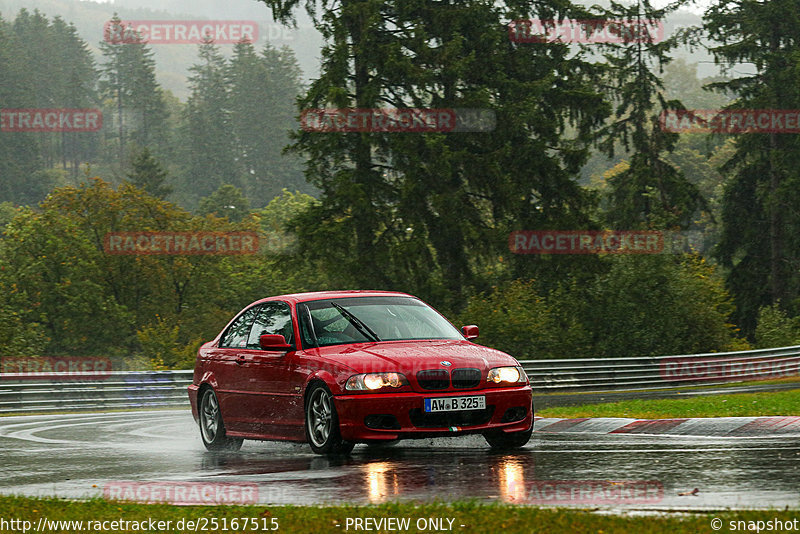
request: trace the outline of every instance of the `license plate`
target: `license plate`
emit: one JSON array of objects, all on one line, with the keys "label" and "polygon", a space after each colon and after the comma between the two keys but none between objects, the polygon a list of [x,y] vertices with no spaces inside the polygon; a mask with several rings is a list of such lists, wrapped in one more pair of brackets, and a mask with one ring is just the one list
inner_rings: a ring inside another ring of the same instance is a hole
[{"label": "license plate", "polygon": [[424,399],[424,411],[427,413],[449,411],[476,410],[486,409],[485,396],[467,396],[463,397],[452,397],[428,398]]}]

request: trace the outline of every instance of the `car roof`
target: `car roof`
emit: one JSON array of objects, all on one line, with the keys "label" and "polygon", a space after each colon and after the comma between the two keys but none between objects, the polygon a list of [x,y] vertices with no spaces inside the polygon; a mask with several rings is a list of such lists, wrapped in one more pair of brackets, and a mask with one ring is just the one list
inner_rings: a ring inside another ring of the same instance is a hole
[{"label": "car roof", "polygon": [[415,297],[406,293],[391,291],[365,290],[338,290],[334,291],[327,291],[309,292],[289,294],[274,296],[259,300],[258,302],[264,302],[276,300],[288,301],[295,303],[326,299],[354,297],[389,296]]}]

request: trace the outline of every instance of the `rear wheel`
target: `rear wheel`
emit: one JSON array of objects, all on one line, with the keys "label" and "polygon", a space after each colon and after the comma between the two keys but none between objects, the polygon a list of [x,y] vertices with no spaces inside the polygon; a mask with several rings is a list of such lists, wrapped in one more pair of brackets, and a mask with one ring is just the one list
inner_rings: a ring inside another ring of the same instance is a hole
[{"label": "rear wheel", "polygon": [[321,383],[312,385],[307,397],[305,422],[306,434],[307,439],[313,451],[318,454],[348,454],[353,448],[355,443],[343,441],[341,437],[338,418],[334,402],[333,396],[328,387]]},{"label": "rear wheel", "polygon": [[227,437],[219,406],[218,400],[214,391],[209,387],[203,391],[201,398],[199,409],[199,420],[201,436],[204,446],[210,451],[220,451],[225,450],[236,451],[241,448],[243,440],[239,438],[233,438]]},{"label": "rear wheel", "polygon": [[504,450],[520,448],[527,444],[531,437],[533,429],[533,425],[531,428],[525,431],[512,433],[496,432],[488,432],[483,435],[485,439],[492,449]]}]

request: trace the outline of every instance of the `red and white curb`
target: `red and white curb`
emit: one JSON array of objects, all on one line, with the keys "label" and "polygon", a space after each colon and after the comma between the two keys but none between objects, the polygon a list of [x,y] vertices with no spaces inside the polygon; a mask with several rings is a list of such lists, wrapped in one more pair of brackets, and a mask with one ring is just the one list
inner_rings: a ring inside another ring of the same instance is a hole
[{"label": "red and white curb", "polygon": [[534,431],[544,433],[632,434],[719,437],[739,437],[800,436],[800,416],[766,416],[761,417],[686,418],[645,420],[626,418],[581,418],[569,419],[535,418]]}]

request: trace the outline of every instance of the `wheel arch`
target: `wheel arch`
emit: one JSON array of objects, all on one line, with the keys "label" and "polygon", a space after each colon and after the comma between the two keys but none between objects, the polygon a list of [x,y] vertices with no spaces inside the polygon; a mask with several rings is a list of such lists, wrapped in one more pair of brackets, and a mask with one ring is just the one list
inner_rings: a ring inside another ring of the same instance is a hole
[{"label": "wheel arch", "polygon": [[339,385],[334,374],[325,369],[320,369],[306,377],[303,394],[304,396],[304,403],[307,398],[308,393],[315,383],[322,383],[329,389],[334,396],[342,394],[342,389]]},{"label": "wheel arch", "polygon": [[303,398],[304,414],[308,404],[309,395],[316,384],[321,384],[327,387],[333,394],[333,390],[331,390],[330,384],[320,377],[316,376],[313,376],[306,382],[305,387],[303,394]]}]

